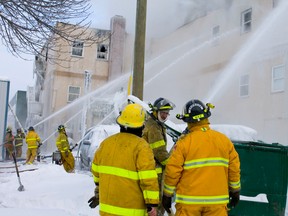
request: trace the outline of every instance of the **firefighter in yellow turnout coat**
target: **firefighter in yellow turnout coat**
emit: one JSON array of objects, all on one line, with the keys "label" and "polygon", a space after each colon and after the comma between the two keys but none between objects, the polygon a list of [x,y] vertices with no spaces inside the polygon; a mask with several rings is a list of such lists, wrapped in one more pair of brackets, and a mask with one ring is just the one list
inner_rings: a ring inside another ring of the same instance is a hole
[{"label": "firefighter in yellow turnout coat", "polygon": [[153,158],[153,154],[147,142],[141,137],[145,119],[145,111],[139,104],[128,104],[117,119],[117,122],[120,126],[120,132],[105,139],[100,145],[95,154],[91,169],[96,186],[95,190],[95,194],[88,202],[90,207],[95,208],[99,203],[100,216],[106,215],[141,216],[147,215],[152,216],[156,216],[157,212],[156,208],[159,202],[159,190],[157,178],[157,174],[155,170],[155,162]]},{"label": "firefighter in yellow turnout coat", "polygon": [[238,155],[232,142],[224,134],[210,129],[208,118],[211,115],[209,106],[206,107],[200,100],[191,100],[184,106],[182,115],[177,115],[178,118],[188,123],[188,133],[178,140],[166,166],[166,170],[164,182],[164,194],[162,198],[162,202],[165,209],[171,208],[171,197],[176,190],[176,216],[183,215],[196,216],[227,216],[227,205],[229,202],[229,194],[230,196],[230,206],[235,207],[239,201],[240,181],[240,163]]},{"label": "firefighter in yellow turnout coat", "polygon": [[[162,184],[164,169],[169,157],[169,154],[167,150],[167,144],[166,129],[164,123],[168,118],[170,110],[172,110],[176,106],[171,102],[165,98],[159,97],[154,103],[152,107],[152,114],[145,123],[145,127],[143,131],[143,137],[149,144],[151,149],[153,150],[154,158],[156,162],[156,169],[158,176],[158,182],[161,193],[163,182]],[[164,215],[164,210],[161,203],[158,208],[158,216]],[[160,199],[162,195],[160,192]]]},{"label": "firefighter in yellow turnout coat", "polygon": [[59,152],[60,150],[61,156],[61,162],[66,172],[70,173],[74,172],[75,166],[75,160],[73,155],[71,151],[70,152],[70,147],[66,133],[64,125],[60,125],[59,124],[58,129],[59,134],[56,140],[56,145]]},{"label": "firefighter in yellow turnout coat", "polygon": [[16,153],[16,157],[20,158],[22,154],[22,152],[23,140],[25,139],[25,135],[23,131],[19,128],[17,130],[17,134],[15,136],[15,143]]},{"label": "firefighter in yellow turnout coat", "polygon": [[28,132],[26,138],[27,149],[26,156],[26,164],[28,164],[28,165],[33,163],[37,154],[38,147],[40,147],[42,145],[41,140],[39,136],[35,131],[33,127],[29,127]]}]

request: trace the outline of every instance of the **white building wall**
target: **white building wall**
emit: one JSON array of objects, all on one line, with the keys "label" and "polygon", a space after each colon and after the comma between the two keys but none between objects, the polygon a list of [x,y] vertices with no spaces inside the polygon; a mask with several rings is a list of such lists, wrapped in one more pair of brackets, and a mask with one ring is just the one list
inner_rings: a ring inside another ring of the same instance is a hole
[{"label": "white building wall", "polygon": [[[144,100],[153,101],[160,96],[170,98],[177,106],[177,113],[181,112],[182,106],[189,100],[195,98],[215,104],[216,108],[212,111],[212,115],[210,119],[212,124],[242,124],[253,128],[258,131],[259,139],[270,143],[277,142],[288,145],[288,138],[286,131],[288,124],[287,114],[288,106],[287,88],[283,92],[271,93],[272,67],[281,64],[287,65],[287,40],[284,36],[279,39],[279,35],[287,35],[283,25],[274,32],[281,30],[281,33],[273,35],[272,26],[281,25],[282,17],[274,18],[279,8],[273,8],[273,0],[236,0],[226,7],[213,11],[208,12],[206,16],[201,17],[179,29],[167,37],[153,40],[152,50],[148,51],[154,56],[154,62],[149,64],[145,78],[146,83],[144,95]],[[252,27],[250,32],[241,33],[241,12],[252,8]],[[249,95],[241,98],[239,84],[241,75],[249,75]],[[219,37],[213,39],[212,31],[214,26],[219,26]],[[269,22],[275,18],[275,23],[269,27]],[[155,76],[154,71],[158,71],[162,74]],[[162,83],[161,88],[157,87],[156,83]],[[285,76],[288,77],[286,65]],[[175,118],[171,115],[172,119],[177,122]]]}]

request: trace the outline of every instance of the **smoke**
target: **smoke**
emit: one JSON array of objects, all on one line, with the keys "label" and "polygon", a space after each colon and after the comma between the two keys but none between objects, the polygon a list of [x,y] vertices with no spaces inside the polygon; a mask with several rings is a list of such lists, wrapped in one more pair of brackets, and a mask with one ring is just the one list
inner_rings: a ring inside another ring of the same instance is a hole
[{"label": "smoke", "polygon": [[[211,10],[228,5],[229,0],[147,0],[146,33],[148,37],[162,37],[174,31],[178,28],[188,23],[193,21],[197,18],[206,14]],[[122,15],[126,20],[126,31],[133,34],[135,31],[135,26],[136,12],[137,0],[98,0],[94,0],[92,3],[92,8],[93,12],[92,17],[92,21],[93,27],[97,28],[110,29],[110,18],[116,15]]]}]

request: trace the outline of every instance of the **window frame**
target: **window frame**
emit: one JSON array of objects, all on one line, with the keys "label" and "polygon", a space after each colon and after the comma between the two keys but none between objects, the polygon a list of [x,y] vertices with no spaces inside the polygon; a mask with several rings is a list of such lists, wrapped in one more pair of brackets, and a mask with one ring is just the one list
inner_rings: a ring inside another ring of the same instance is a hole
[{"label": "window frame", "polygon": [[[249,74],[244,74],[240,76],[239,83],[239,96],[243,98],[244,97],[248,97],[249,95],[249,88],[250,78]],[[247,93],[248,94],[242,94],[245,90]]]},{"label": "window frame", "polygon": [[[252,8],[248,8],[250,9],[247,9],[241,12],[241,34],[244,34],[250,32],[252,29]],[[247,14],[249,14],[250,12],[250,20],[245,20]]]},{"label": "window frame", "polygon": [[[67,92],[68,90],[67,99],[68,104],[69,103],[73,102],[73,101],[78,99],[80,97],[81,91],[81,87],[80,86],[76,86],[68,85],[68,87]],[[70,88],[78,88],[79,89],[79,93],[77,94],[78,93],[74,93],[70,92]],[[76,96],[76,98],[72,100],[70,100],[70,96]]]},{"label": "window frame", "polygon": [[[71,56],[76,57],[83,57],[84,55],[84,42],[80,40],[77,40],[73,41],[73,43],[71,47]],[[78,48],[80,47],[74,46],[78,44],[82,44],[82,47]],[[77,52],[81,52],[81,55],[78,55]],[[75,50],[75,54],[74,52]]]},{"label": "window frame", "polygon": [[[271,92],[273,93],[284,92],[285,90],[285,65],[283,64],[275,66],[272,67],[271,76]],[[274,75],[276,71],[274,70],[280,69],[281,67],[282,73],[283,71],[282,77],[275,77]],[[280,85],[280,89],[276,89],[275,86],[276,86],[275,82],[279,80],[283,82],[281,86]]]},{"label": "window frame", "polygon": [[[98,43],[100,44],[97,44],[96,56],[97,60],[99,60],[108,61],[109,57],[109,44],[102,43]],[[105,46],[106,50],[106,52],[100,52],[100,46]],[[100,54],[104,54],[105,58],[100,58],[98,55]]]}]

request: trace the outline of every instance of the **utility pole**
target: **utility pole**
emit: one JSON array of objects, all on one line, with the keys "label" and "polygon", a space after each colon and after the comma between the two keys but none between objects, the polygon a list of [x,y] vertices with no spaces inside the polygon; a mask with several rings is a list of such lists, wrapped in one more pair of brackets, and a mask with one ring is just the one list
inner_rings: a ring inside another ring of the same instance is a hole
[{"label": "utility pole", "polygon": [[142,100],[143,100],[143,95],[144,75],[145,53],[145,47],[146,25],[146,14],[147,0],[137,0],[136,22],[135,33],[134,55],[133,77],[132,88],[132,94]]}]

